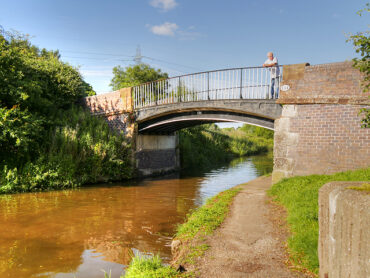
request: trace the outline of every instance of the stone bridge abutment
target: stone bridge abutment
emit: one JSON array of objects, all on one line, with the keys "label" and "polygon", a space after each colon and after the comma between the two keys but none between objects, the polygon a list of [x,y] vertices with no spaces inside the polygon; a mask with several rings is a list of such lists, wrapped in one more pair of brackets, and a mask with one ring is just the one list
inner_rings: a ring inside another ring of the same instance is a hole
[{"label": "stone bridge abutment", "polygon": [[277,102],[283,105],[282,116],[275,121],[274,146],[274,161],[273,182],[277,182],[280,178],[302,175],[319,174],[326,174],[355,169],[369,167],[370,163],[370,129],[361,128],[361,120],[360,109],[369,107],[369,93],[364,93],[361,86],[362,77],[359,71],[352,67],[352,62],[337,63],[308,66],[304,64],[285,66],[283,80],[281,86],[287,85],[290,89],[281,92]]}]

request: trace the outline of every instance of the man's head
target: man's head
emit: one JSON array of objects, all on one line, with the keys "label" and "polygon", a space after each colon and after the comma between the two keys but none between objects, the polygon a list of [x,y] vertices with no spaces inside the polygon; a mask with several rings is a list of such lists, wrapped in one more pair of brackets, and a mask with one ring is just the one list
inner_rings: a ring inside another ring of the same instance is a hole
[{"label": "man's head", "polygon": [[269,52],[268,51],[267,56],[269,60],[273,60],[274,58],[273,53],[271,52]]}]

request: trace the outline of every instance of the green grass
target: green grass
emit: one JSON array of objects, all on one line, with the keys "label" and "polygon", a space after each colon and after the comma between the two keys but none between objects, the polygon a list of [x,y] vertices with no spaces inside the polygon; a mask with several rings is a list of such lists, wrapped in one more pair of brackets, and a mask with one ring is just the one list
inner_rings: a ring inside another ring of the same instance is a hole
[{"label": "green grass", "polygon": [[170,266],[163,265],[162,261],[159,256],[160,255],[156,255],[150,258],[142,257],[138,256],[133,258],[128,268],[127,269],[124,277],[127,278],[165,278],[178,277],[179,273],[175,269]]},{"label": "green grass", "polygon": [[365,183],[360,186],[351,186],[347,188],[349,189],[360,191],[363,191],[370,192],[370,183]]},{"label": "green grass", "polygon": [[314,175],[288,178],[281,181],[276,184],[269,190],[269,194],[274,197],[276,201],[285,207],[288,213],[287,220],[291,233],[288,243],[288,248],[291,260],[299,268],[306,269],[316,274],[318,273],[319,265],[317,250],[318,242],[318,233],[319,229],[318,222],[318,190],[325,184],[332,181],[370,181],[370,168],[338,173],[331,175]]},{"label": "green grass", "polygon": [[237,187],[222,192],[215,196],[207,200],[206,204],[199,208],[189,215],[186,222],[178,227],[176,235],[176,238],[182,240],[186,239],[186,240],[194,238],[196,236],[204,236],[212,234],[214,230],[220,226],[224,220],[227,215],[229,208],[234,196],[241,191],[242,187]]},{"label": "green grass", "polygon": [[183,261],[187,264],[194,264],[196,259],[203,256],[205,252],[209,249],[210,246],[207,244],[198,244],[200,245],[192,246],[190,247],[189,252]]}]

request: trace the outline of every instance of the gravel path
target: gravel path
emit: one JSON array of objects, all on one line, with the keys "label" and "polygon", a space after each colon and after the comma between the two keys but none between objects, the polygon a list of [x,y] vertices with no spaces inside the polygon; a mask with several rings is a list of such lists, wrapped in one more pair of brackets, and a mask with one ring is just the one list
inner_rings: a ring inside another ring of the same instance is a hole
[{"label": "gravel path", "polygon": [[287,260],[286,253],[283,245],[286,239],[287,234],[280,226],[281,212],[268,202],[266,191],[271,185],[271,177],[261,177],[248,183],[243,190],[235,198],[231,208],[230,214],[220,228],[208,239],[208,243],[211,247],[200,261],[197,267],[200,271],[200,277],[225,277],[229,278],[234,277],[250,277],[273,278],[305,277],[303,274],[290,271],[284,262]]}]

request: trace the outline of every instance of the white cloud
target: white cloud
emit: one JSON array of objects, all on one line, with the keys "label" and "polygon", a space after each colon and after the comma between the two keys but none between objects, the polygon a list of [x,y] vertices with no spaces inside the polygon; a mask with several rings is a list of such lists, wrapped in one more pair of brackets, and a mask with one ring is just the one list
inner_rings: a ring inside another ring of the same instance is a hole
[{"label": "white cloud", "polygon": [[150,3],[150,5],[156,8],[158,8],[165,12],[169,11],[170,10],[175,8],[178,4],[176,1],[177,0],[151,0]]},{"label": "white cloud", "polygon": [[177,24],[175,23],[166,22],[160,25],[149,26],[150,28],[150,30],[153,34],[165,36],[174,36],[177,29],[179,28]]},{"label": "white cloud", "polygon": [[202,37],[202,34],[196,31],[196,27],[194,26],[190,26],[185,29],[180,28],[176,23],[164,22],[166,23],[164,23],[160,25],[154,25],[154,26],[147,24],[146,26],[152,33],[156,35],[167,36],[175,37],[179,39],[180,40],[194,40],[200,37]]}]

